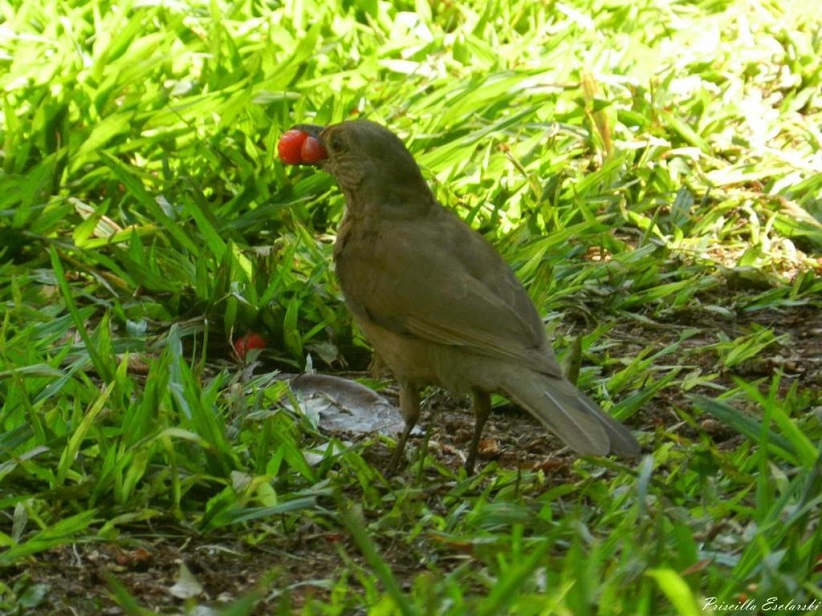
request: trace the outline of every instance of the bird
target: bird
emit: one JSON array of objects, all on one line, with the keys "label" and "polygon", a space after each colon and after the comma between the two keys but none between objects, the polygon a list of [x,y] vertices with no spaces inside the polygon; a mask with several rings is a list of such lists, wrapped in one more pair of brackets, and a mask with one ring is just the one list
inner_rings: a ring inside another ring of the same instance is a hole
[{"label": "bird", "polygon": [[333,250],[336,276],[353,319],[397,381],[404,426],[388,468],[389,474],[396,472],[410,434],[420,418],[421,389],[433,385],[473,398],[474,429],[464,465],[469,475],[473,473],[482,433],[491,411],[491,394],[500,394],[520,406],[580,455],[637,454],[641,449],[631,431],[611,417],[565,377],[557,361],[541,317],[523,284],[491,243],[436,199],[418,164],[401,139],[383,125],[363,118],[324,126],[298,124],[292,129],[320,142],[322,155],[307,160],[334,177],[347,202]]}]

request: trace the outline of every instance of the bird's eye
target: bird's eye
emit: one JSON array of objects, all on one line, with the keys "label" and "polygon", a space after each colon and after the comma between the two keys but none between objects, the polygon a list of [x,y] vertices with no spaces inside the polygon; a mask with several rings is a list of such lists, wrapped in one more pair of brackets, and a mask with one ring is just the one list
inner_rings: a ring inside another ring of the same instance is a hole
[{"label": "bird's eye", "polygon": [[331,136],[328,144],[331,151],[335,153],[342,153],[345,149],[345,145],[343,141],[337,134]]}]

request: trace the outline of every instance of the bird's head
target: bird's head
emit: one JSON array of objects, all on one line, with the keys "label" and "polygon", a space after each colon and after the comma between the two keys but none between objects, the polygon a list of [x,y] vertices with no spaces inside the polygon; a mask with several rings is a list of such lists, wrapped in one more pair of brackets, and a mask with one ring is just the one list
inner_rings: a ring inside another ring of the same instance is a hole
[{"label": "bird's head", "polygon": [[313,162],[335,177],[346,197],[349,209],[355,211],[377,206],[398,211],[407,210],[409,214],[416,213],[419,208],[427,208],[434,199],[417,164],[401,140],[389,130],[381,125],[367,120],[354,120],[323,127],[312,125],[297,125],[291,130],[300,130],[317,139],[325,150],[325,156]]}]

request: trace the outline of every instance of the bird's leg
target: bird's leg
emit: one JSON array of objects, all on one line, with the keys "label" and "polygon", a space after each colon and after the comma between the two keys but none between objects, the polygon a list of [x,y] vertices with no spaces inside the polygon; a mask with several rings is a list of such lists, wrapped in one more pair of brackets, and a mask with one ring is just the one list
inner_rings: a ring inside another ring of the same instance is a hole
[{"label": "bird's leg", "polygon": [[478,447],[485,424],[490,414],[491,406],[491,398],[489,393],[477,390],[473,392],[474,401],[473,408],[475,419],[474,431],[467,459],[464,466],[469,475],[473,473]]},{"label": "bird's leg", "polygon": [[420,399],[418,387],[406,381],[399,383],[400,391],[400,407],[405,423],[403,431],[397,443],[395,451],[388,468],[388,476],[393,475],[396,471],[403,453],[408,437],[419,419],[420,411]]}]

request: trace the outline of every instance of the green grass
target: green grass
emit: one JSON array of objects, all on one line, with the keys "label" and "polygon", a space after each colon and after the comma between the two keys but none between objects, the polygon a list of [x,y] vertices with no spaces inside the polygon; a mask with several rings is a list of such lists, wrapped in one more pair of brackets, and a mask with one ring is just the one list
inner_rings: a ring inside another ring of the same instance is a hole
[{"label": "green grass", "polygon": [[[234,586],[222,613],[391,614],[702,614],[707,597],[724,604],[820,601],[822,473],[819,343],[822,335],[822,25],[815,2],[773,0],[621,3],[596,0],[456,2],[132,2],[31,0],[0,5],[1,160],[0,197],[0,612],[22,614],[54,611],[46,566],[62,547],[221,544],[294,555],[317,551],[309,576],[279,557],[259,563],[260,575]],[[285,168],[275,160],[276,140],[294,122],[330,123],[362,116],[387,124],[407,142],[440,199],[494,242],[528,287],[562,356],[581,335],[581,386],[637,431],[648,455],[634,464],[580,459],[555,475],[490,462],[471,478],[431,454],[391,482],[373,462],[378,437],[352,445],[326,434],[280,404],[288,390],[269,370],[366,368],[369,356],[343,305],[331,266],[331,245],[345,202],[329,177],[312,169]],[[108,599],[130,615],[191,610],[207,598],[157,600],[139,591],[129,569],[106,569]],[[230,341],[250,329],[265,334],[267,370],[239,364]],[[76,598],[78,613],[99,613],[102,595]]]}]

